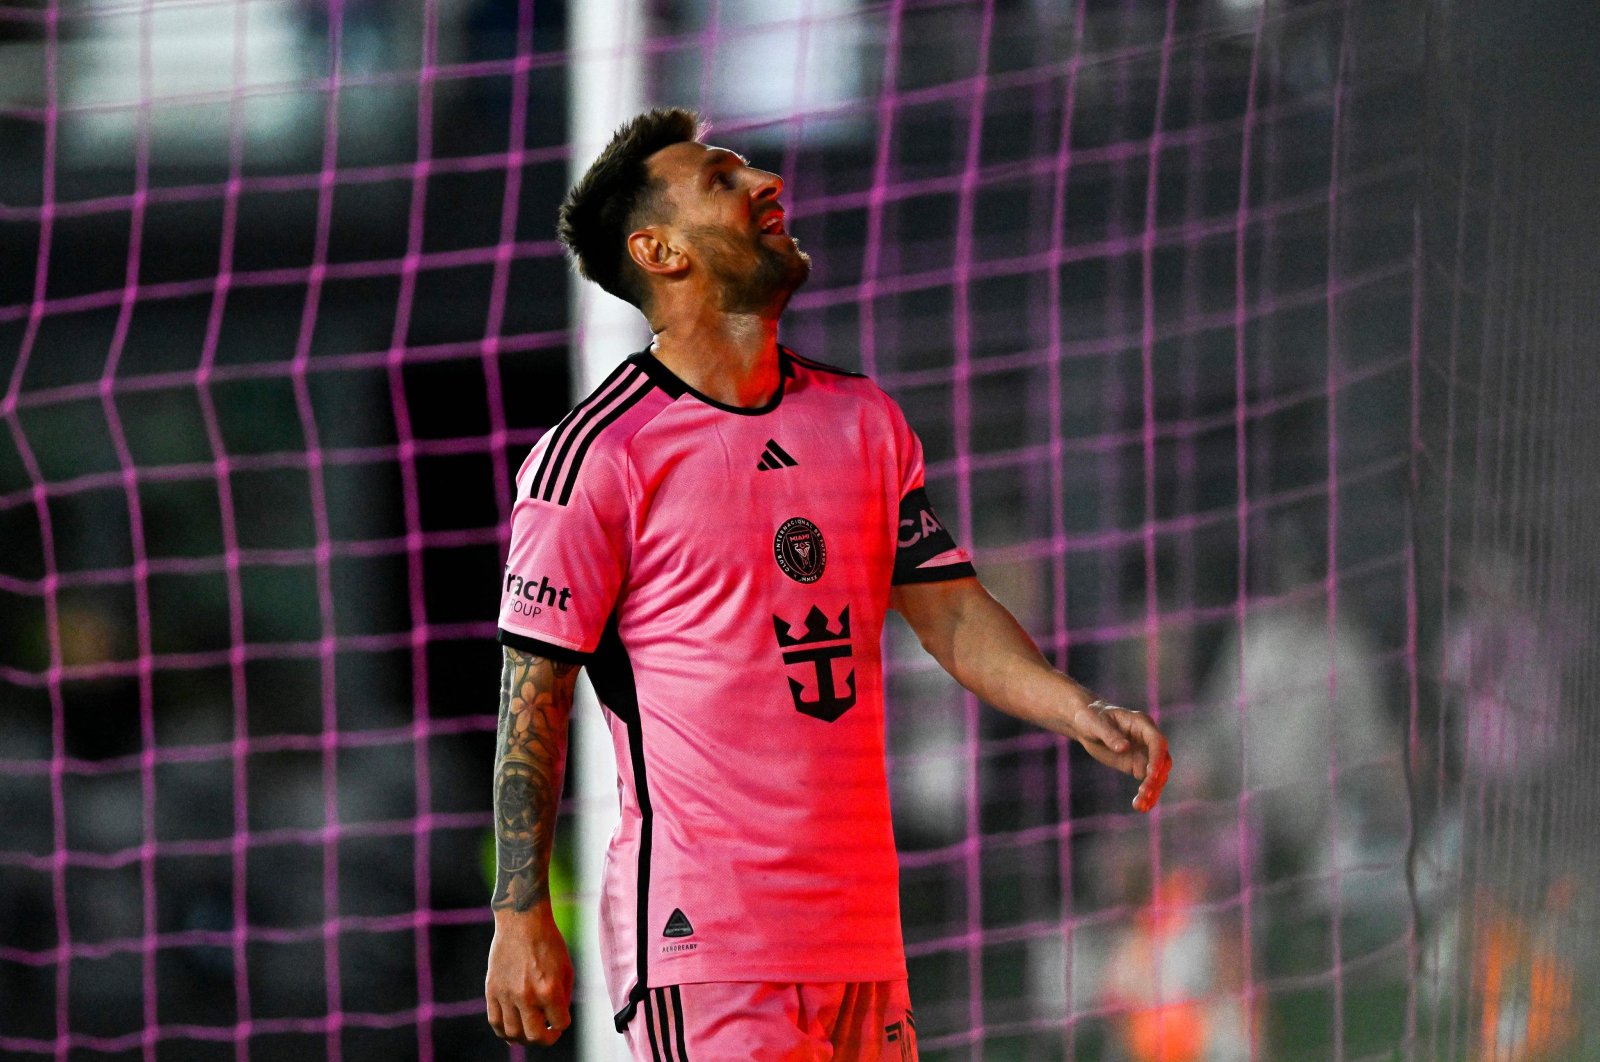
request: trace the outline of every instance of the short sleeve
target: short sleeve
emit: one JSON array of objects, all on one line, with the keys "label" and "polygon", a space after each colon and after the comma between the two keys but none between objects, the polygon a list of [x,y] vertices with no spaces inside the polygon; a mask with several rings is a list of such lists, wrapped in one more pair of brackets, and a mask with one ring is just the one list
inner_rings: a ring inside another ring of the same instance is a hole
[{"label": "short sleeve", "polygon": [[925,488],[925,472],[922,444],[895,402],[888,400],[895,435],[900,482],[896,553],[892,579],[893,585],[941,581],[975,576],[971,555],[957,544],[935,512]]},{"label": "short sleeve", "polygon": [[[511,543],[500,592],[499,639],[501,644],[553,659],[581,662],[594,652],[616,604],[626,574],[630,539],[630,512],[625,465],[618,454],[590,454],[565,501],[534,498],[520,476],[518,495],[512,514]],[[523,468],[526,477],[539,461],[538,447]]]}]

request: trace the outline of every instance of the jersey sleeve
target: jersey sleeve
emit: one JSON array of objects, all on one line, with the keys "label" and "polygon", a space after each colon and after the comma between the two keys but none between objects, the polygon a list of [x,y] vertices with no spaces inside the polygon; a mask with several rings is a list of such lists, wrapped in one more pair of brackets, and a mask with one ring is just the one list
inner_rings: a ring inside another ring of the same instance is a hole
[{"label": "jersey sleeve", "polygon": [[513,509],[511,543],[500,587],[499,643],[553,659],[582,663],[595,650],[616,604],[626,574],[631,542],[630,508],[625,466],[619,455],[591,453],[565,502],[535,498],[526,481],[540,461],[540,447],[536,447],[519,477],[518,498]]},{"label": "jersey sleeve", "polygon": [[925,470],[922,444],[896,403],[889,399],[888,406],[893,423],[900,474],[900,494],[896,551],[892,580],[893,585],[942,581],[976,576],[970,553],[956,543],[935,512],[925,489]]}]

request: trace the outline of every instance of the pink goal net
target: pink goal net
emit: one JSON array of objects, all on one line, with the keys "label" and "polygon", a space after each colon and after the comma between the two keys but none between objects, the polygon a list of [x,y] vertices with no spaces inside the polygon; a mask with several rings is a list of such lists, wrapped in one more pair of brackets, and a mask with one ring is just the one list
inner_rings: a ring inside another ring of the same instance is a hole
[{"label": "pink goal net", "polygon": [[[890,623],[890,764],[918,1039],[925,1059],[1566,1059],[1594,1048],[1595,804],[1596,468],[1592,147],[1559,100],[1595,79],[1575,50],[1584,12],[1508,21],[1486,3],[1376,0],[685,0],[638,5],[649,99],[701,108],[721,141],[785,176],[792,227],[818,264],[785,319],[784,341],[806,355],[869,373],[900,401],[927,445],[929,490],[986,581],[1058,664],[1113,701],[1152,712],[1172,736],[1178,771],[1158,812],[1133,815],[1130,787],[1057,739],[981,707]],[[482,1018],[498,584],[516,466],[571,402],[569,274],[553,232],[570,160],[568,12],[554,1],[13,0],[0,3],[0,840],[0,1054],[61,1059],[457,1059],[505,1055]],[[596,899],[575,879],[567,813],[555,865],[565,927],[584,933]]]}]

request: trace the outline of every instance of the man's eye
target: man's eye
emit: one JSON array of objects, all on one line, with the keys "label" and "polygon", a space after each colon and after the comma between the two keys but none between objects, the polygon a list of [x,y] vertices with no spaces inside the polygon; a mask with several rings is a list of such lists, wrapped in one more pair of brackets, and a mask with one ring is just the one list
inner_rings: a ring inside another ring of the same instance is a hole
[{"label": "man's eye", "polygon": [[725,172],[719,172],[715,175],[714,182],[718,187],[727,188],[731,188],[733,183],[731,177]]}]

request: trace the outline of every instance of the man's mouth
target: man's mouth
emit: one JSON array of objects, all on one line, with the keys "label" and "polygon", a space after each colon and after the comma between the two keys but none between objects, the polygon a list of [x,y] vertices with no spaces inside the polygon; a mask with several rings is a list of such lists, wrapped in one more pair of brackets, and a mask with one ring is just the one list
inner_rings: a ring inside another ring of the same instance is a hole
[{"label": "man's mouth", "polygon": [[760,235],[786,235],[784,224],[784,213],[780,210],[774,210],[764,219],[759,228]]}]

